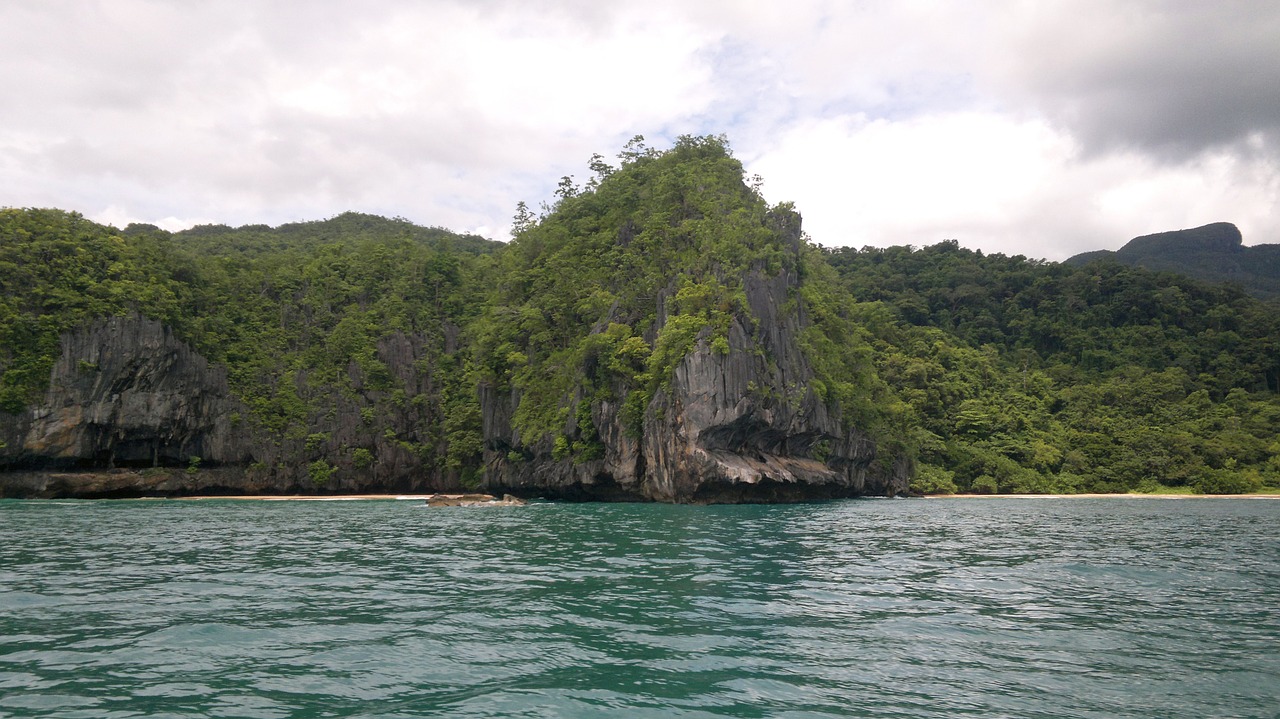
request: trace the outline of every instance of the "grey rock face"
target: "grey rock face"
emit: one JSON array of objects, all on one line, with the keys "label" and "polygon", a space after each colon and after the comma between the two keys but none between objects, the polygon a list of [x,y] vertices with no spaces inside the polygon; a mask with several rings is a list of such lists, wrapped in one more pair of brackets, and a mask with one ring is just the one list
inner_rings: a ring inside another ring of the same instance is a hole
[{"label": "grey rock face", "polygon": [[9,438],[0,456],[8,464],[70,468],[93,466],[111,468],[119,466],[146,467],[184,463],[194,456],[210,464],[242,463],[248,460],[245,437],[232,420],[243,407],[229,395],[224,369],[210,365],[160,323],[137,316],[103,319],[80,332],[63,335],[60,355],[43,402],[5,424]]},{"label": "grey rock face", "polygon": [[[457,478],[427,464],[423,456],[445,452],[437,431],[441,411],[435,402],[397,402],[390,392],[363,389],[358,367],[349,368],[356,394],[311,387],[299,376],[298,392],[323,410],[308,418],[305,432],[281,436],[264,431],[228,387],[225,368],[211,364],[158,322],[135,315],[102,319],[62,337],[60,357],[52,371],[49,388],[41,402],[19,415],[0,414],[0,497],[78,497],[213,494],[289,494],[442,491],[459,488]],[[379,342],[377,355],[386,365],[396,388],[408,397],[436,397],[426,338],[394,332]],[[315,461],[325,462],[320,482],[310,468]],[[456,337],[456,329],[445,327],[446,350]],[[356,448],[364,450],[364,461],[357,462]],[[197,457],[199,467],[187,470]]]},{"label": "grey rock face", "polygon": [[[856,430],[846,431],[808,387],[808,365],[777,362],[772,368],[737,322],[731,327],[728,354],[718,354],[703,342],[677,368],[669,390],[657,394],[646,417],[644,450],[648,472],[644,495],[662,501],[724,502],[745,501],[790,501],[870,494],[894,494],[905,490],[905,475],[898,487],[890,476],[869,480],[876,447]],[[815,451],[822,442],[828,452]]]},{"label": "grey rock face", "polygon": [[[526,447],[510,425],[520,397],[482,387],[487,487],[489,491],[547,495],[572,499],[629,500],[706,503],[798,501],[867,495],[891,496],[905,493],[912,468],[909,458],[878,458],[876,444],[856,428],[845,428],[838,409],[827,407],[809,387],[814,373],[799,347],[799,335],[805,324],[803,310],[784,311],[799,279],[786,270],[770,277],[757,270],[745,277],[744,288],[754,320],[737,316],[729,328],[727,354],[712,349],[706,332],[678,365],[668,386],[656,393],[645,411],[642,440],[627,436],[618,400],[592,403],[591,416],[604,456],[590,461],[555,460],[545,439]],[[621,399],[628,388],[616,387],[613,395]],[[794,243],[799,243],[799,226],[794,227]]]}]

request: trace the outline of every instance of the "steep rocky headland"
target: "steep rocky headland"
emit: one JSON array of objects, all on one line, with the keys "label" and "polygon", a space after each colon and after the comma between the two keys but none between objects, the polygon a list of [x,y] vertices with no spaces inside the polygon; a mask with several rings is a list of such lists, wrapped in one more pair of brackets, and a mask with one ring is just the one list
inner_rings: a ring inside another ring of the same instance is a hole
[{"label": "steep rocky headland", "polygon": [[[502,391],[489,382],[481,386],[486,445],[486,484],[491,490],[580,499],[615,499],[696,502],[783,501],[906,493],[912,467],[908,454],[892,454],[869,435],[868,428],[850,424],[838,405],[817,396],[814,368],[801,349],[801,335],[812,328],[799,298],[801,281],[795,269],[801,262],[800,216],[782,209],[767,215],[768,230],[786,258],[785,267],[772,271],[756,263],[739,278],[742,302],[723,318],[719,335],[713,322],[697,330],[688,352],[676,362],[667,381],[649,394],[644,386],[652,377],[628,377],[625,371],[600,378],[598,364],[617,359],[617,345],[612,358],[586,353],[580,366],[566,369],[585,378],[560,403],[577,409],[558,431],[531,437],[514,428],[512,418],[527,399],[518,385]],[[643,335],[645,344],[659,344],[677,312],[674,290],[666,289],[654,298],[655,321]],[[585,344],[604,334],[606,326],[630,336],[630,326],[611,321],[628,319],[616,300],[607,317],[581,340]],[[640,396],[639,417],[626,418],[626,402]],[[593,374],[603,381],[590,387]]]},{"label": "steep rocky headland", "polygon": [[[410,267],[389,257],[365,267],[393,246],[380,241],[352,260],[342,246],[325,245],[300,278],[277,288],[278,274],[228,280],[237,302],[270,305],[229,325],[181,317],[195,343],[223,361],[212,361],[133,301],[121,316],[90,316],[63,331],[43,391],[28,390],[23,408],[0,416],[0,494],[11,496],[127,496],[132,494],[257,493],[486,490],[565,498],[683,502],[789,501],[906,492],[912,465],[904,443],[887,446],[840,407],[854,389],[847,378],[819,377],[802,347],[805,332],[823,333],[806,316],[807,257],[797,212],[767,207],[743,181],[741,166],[716,138],[688,138],[667,154],[644,150],[583,188],[564,189],[552,212],[522,228],[496,268],[481,256],[460,259],[449,237],[427,249],[396,247]],[[207,227],[179,237],[226,266],[229,228]],[[539,272],[551,255],[568,259],[563,272],[511,293],[522,277]],[[406,268],[413,287],[373,295],[368,286]],[[144,226],[125,231],[174,251],[174,239]],[[469,270],[504,278],[487,298],[482,280],[463,287]],[[55,217],[67,234],[96,232],[79,218]],[[875,382],[864,385],[864,418],[875,419]],[[620,331],[629,339],[626,358],[606,357]],[[875,372],[865,355],[858,365],[831,365],[870,378]],[[620,361],[629,367],[611,374],[601,365]],[[187,288],[165,285],[159,289],[180,298]],[[606,268],[591,263],[606,256],[621,264]],[[613,255],[597,245],[604,232]],[[93,237],[109,253],[112,239]],[[405,303],[410,291],[423,309]]]}]

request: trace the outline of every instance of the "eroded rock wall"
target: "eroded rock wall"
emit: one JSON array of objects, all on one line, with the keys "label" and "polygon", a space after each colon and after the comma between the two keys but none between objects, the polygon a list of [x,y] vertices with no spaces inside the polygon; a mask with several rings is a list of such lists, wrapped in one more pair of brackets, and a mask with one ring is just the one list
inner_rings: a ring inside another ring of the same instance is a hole
[{"label": "eroded rock wall", "polygon": [[348,368],[354,391],[310,386],[304,374],[288,378],[314,408],[304,431],[281,434],[265,431],[228,387],[225,369],[209,362],[157,321],[133,315],[101,319],[62,337],[60,353],[43,400],[19,415],[0,414],[0,497],[78,497],[213,494],[305,494],[457,490],[459,477],[439,468],[445,451],[438,385],[430,364],[437,350],[456,351],[457,328],[444,327],[442,348],[431,347],[426,337],[395,332],[378,342],[378,355],[392,377],[392,389],[369,390],[357,366]]},{"label": "eroded rock wall", "polygon": [[[654,395],[645,412],[641,440],[625,431],[621,399],[630,387],[614,387],[614,400],[593,402],[590,415],[603,450],[600,459],[554,458],[548,439],[525,443],[510,422],[521,399],[518,394],[482,388],[486,446],[486,482],[489,490],[554,496],[572,499],[639,500],[706,503],[795,501],[868,495],[891,496],[906,493],[912,466],[908,457],[879,457],[875,443],[859,429],[846,427],[838,408],[827,407],[809,387],[814,374],[799,345],[800,334],[806,323],[802,304],[794,301],[800,280],[787,270],[770,275],[757,268],[743,280],[751,315],[734,317],[727,335],[728,352],[713,350],[706,330],[693,350],[678,364],[670,381]],[[799,225],[787,233],[798,250]]]},{"label": "eroded rock wall", "polygon": [[0,458],[10,466],[77,468],[150,467],[188,462],[192,456],[212,464],[239,464],[248,461],[246,434],[231,419],[244,408],[229,395],[225,371],[209,363],[159,323],[136,316],[108,318],[62,337],[60,354],[43,401],[23,414],[3,422],[7,434]]}]

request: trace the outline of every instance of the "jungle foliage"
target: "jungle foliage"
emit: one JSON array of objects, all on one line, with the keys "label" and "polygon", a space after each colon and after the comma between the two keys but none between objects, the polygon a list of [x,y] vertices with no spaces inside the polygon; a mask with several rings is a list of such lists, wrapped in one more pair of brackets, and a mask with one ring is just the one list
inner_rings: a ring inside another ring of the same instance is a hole
[{"label": "jungle foliage", "polygon": [[1206,284],[1179,275],[1151,272],[1104,261],[1078,267],[964,250],[952,241],[932,246],[828,250],[827,258],[844,279],[855,309],[876,338],[876,360],[881,375],[913,409],[923,467],[915,485],[922,491],[1022,492],[1112,492],[1184,486],[1211,493],[1251,491],[1280,484],[1280,311],[1233,288]]},{"label": "jungle foliage", "polygon": [[[324,426],[338,396],[358,399],[365,422],[389,424],[388,415],[412,413],[425,425],[420,433],[391,438],[435,467],[474,471],[479,461],[479,413],[467,354],[458,351],[456,338],[484,301],[482,276],[491,273],[498,242],[351,212],[325,221],[266,227],[200,226],[174,234],[147,225],[130,225],[122,232],[64,211],[0,209],[0,410],[18,412],[42,396],[59,349],[59,335],[98,317],[136,312],[163,321],[206,358],[227,366],[230,386],[249,408],[248,418],[268,435],[300,444],[310,462],[327,462]],[[416,392],[391,374],[378,349],[379,342],[395,333],[423,336],[428,353],[417,360],[434,380],[428,393]],[[368,449],[329,447],[328,452],[351,454],[348,461],[369,463]]]},{"label": "jungle foliage", "polygon": [[524,444],[551,440],[560,456],[590,457],[597,451],[592,431],[577,420],[584,403],[602,400],[622,402],[629,433],[640,436],[644,412],[654,394],[668,383],[675,367],[700,341],[719,353],[729,352],[727,336],[734,318],[754,332],[759,322],[748,305],[743,283],[750,274],[769,278],[784,272],[805,277],[800,296],[790,301],[808,303],[813,322],[804,339],[824,400],[839,406],[865,430],[886,442],[893,440],[893,395],[876,377],[868,341],[841,311],[837,276],[812,246],[789,243],[787,227],[798,229],[799,217],[788,203],[770,208],[719,137],[681,137],[666,153],[648,149],[638,136],[624,150],[615,169],[598,156],[590,163],[595,174],[583,188],[564,177],[555,202],[536,220],[520,208],[514,239],[503,255],[499,284],[484,315],[472,326],[483,379],[501,390],[516,389],[521,399],[512,421]]},{"label": "jungle foliage", "polygon": [[[369,420],[414,406],[422,431],[396,440],[439,467],[474,474],[480,463],[481,421],[477,384],[520,390],[522,400],[513,422],[525,437],[544,438],[561,457],[590,458],[598,450],[584,406],[599,398],[622,402],[636,433],[646,405],[697,341],[727,352],[726,334],[733,317],[751,319],[742,284],[748,273],[792,273],[804,279],[792,300],[812,322],[802,346],[817,375],[812,390],[883,441],[895,440],[919,455],[918,492],[1123,492],[1171,485],[1206,492],[1239,492],[1280,485],[1280,308],[1237,290],[1105,261],[1076,266],[964,250],[954,240],[923,248],[824,249],[807,242],[789,248],[779,228],[799,218],[788,204],[769,207],[721,137],[684,137],[662,152],[633,139],[613,165],[596,155],[584,186],[564,177],[553,202],[536,215],[521,203],[509,245],[353,212],[324,221],[269,227],[201,226],[173,234],[145,224],[118,230],[60,210],[0,208],[0,411],[17,412],[40,399],[59,349],[59,336],[97,317],[137,312],[164,322],[209,359],[226,365],[231,385],[263,432],[305,443],[315,475],[337,465],[317,427],[337,396],[362,396]],[[379,344],[396,333],[423,337],[429,387],[408,389],[388,368]],[[366,466],[374,460],[369,448],[355,448],[347,464]]]}]

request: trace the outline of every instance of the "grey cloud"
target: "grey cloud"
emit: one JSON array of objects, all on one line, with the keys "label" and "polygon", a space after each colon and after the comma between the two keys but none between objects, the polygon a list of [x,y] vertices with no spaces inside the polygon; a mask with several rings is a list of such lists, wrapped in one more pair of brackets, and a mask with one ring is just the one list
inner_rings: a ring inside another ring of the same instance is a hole
[{"label": "grey cloud", "polygon": [[1146,2],[1094,4],[1068,3],[1058,22],[1044,22],[1023,38],[1007,61],[1017,67],[1011,74],[1036,103],[1083,141],[1086,151],[1093,154],[1120,149],[1152,153],[1179,162],[1206,150],[1233,147],[1238,151],[1254,137],[1280,139],[1280,4],[1268,2]]},{"label": "grey cloud", "polygon": [[[658,0],[601,3],[591,0],[372,0],[359,8],[338,0],[255,3],[84,3],[53,0],[0,2],[0,77],[14,102],[0,103],[0,205],[38,202],[91,213],[110,206],[148,221],[174,217],[241,223],[316,219],[350,209],[400,215],[427,224],[504,230],[518,199],[537,207],[564,173],[582,177],[591,152],[611,156],[636,132],[658,147],[677,133],[725,133],[744,162],[771,155],[789,128],[813,119],[854,118],[849,134],[881,121],[902,126],[942,114],[986,113],[1036,122],[1048,116],[1065,140],[1040,186],[996,219],[952,220],[920,229],[918,242],[954,237],[1038,256],[1168,228],[1165,214],[1130,232],[1097,218],[1099,193],[1169,168],[1195,174],[1195,162],[1152,164],[1146,156],[1185,161],[1213,148],[1254,153],[1250,165],[1274,174],[1280,139],[1279,5],[1081,0],[931,5],[794,0],[793,4]],[[904,157],[888,157],[880,167],[852,163],[779,200],[795,200],[819,229],[822,214],[848,215],[849,197],[818,210],[825,189],[849,184],[848,172],[872,175],[904,164]],[[1242,210],[1197,221],[1274,216],[1274,209],[1260,209],[1254,192]],[[1218,182],[1223,197],[1241,197],[1250,179],[1238,173]],[[1072,165],[1107,164],[1121,155],[1123,167],[1105,173],[1075,172]],[[1166,203],[1163,185],[1143,207]],[[900,209],[873,206],[867,212],[902,216]],[[919,203],[947,206],[946,197],[919,197]],[[1075,139],[1089,156],[1069,158]],[[844,229],[817,239],[840,242]]]}]

